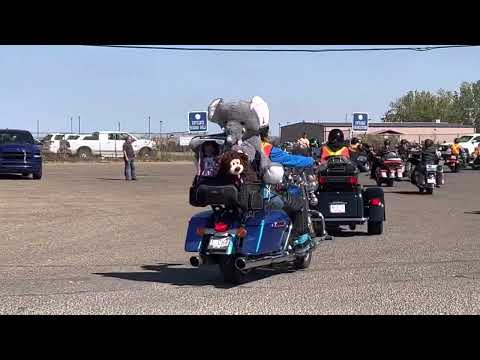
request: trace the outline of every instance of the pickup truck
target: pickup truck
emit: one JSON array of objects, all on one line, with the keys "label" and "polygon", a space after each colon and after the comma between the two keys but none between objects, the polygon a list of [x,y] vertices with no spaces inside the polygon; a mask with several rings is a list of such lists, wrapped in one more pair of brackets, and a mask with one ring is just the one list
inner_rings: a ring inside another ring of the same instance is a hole
[{"label": "pickup truck", "polygon": [[78,156],[81,160],[88,160],[95,156],[99,156],[107,158],[123,158],[123,144],[128,136],[132,137],[133,141],[132,145],[136,154],[141,158],[145,160],[150,159],[154,154],[155,144],[153,141],[144,139],[139,139],[128,133],[117,131],[100,131],[76,140],[68,140],[70,145],[70,150],[74,156]]},{"label": "pickup truck", "polygon": [[7,129],[3,130],[0,130],[0,174],[20,174],[24,176],[28,176],[32,175],[33,179],[39,180],[42,176],[42,156],[41,151],[30,132],[23,130],[18,130]]},{"label": "pickup truck", "polygon": [[[468,154],[470,154],[470,155],[474,153],[475,149],[480,143],[480,133],[475,133],[473,134],[463,135],[463,136],[459,138],[459,142],[462,147],[463,148],[468,150]],[[449,143],[445,144],[441,144],[444,146],[451,146],[452,144],[453,143]]]}]

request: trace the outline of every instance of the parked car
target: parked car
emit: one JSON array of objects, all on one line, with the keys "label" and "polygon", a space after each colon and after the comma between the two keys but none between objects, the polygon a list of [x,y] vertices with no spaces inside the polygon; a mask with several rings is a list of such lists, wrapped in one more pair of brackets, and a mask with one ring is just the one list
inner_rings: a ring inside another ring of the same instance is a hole
[{"label": "parked car", "polygon": [[119,158],[123,157],[123,144],[128,136],[132,137],[134,150],[141,159],[150,159],[154,154],[155,144],[153,141],[144,139],[139,139],[129,133],[117,131],[102,131],[100,132],[95,132],[90,135],[84,136],[76,140],[69,140],[72,155],[77,156],[81,159],[86,160],[96,156],[100,156],[108,158]]},{"label": "parked car", "polygon": [[43,144],[43,151],[55,154],[59,152],[58,151],[60,147],[60,140],[64,140],[65,134],[63,133],[52,133],[54,134],[49,134],[42,140]]},{"label": "parked car", "polygon": [[31,173],[34,179],[41,179],[42,175],[42,154],[31,133],[24,130],[16,130],[6,129],[4,130],[0,130],[0,173],[5,174],[20,174],[24,176],[30,176]]}]

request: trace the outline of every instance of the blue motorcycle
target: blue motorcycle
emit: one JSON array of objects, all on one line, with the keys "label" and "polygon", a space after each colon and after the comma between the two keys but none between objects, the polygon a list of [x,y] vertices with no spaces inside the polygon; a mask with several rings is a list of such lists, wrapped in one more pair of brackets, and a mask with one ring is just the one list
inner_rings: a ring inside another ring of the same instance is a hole
[{"label": "blue motorcycle", "polygon": [[[218,264],[226,282],[236,284],[245,283],[248,273],[257,268],[271,266],[278,264],[291,264],[297,269],[305,269],[309,267],[313,252],[320,241],[327,239],[324,220],[322,214],[316,211],[308,211],[308,222],[311,238],[293,249],[291,245],[292,221],[284,210],[270,209],[264,201],[262,184],[244,184],[239,188],[231,184],[221,184],[218,179],[199,176],[197,174],[190,190],[190,205],[198,207],[210,206],[211,209],[198,213],[190,219],[186,236],[185,251],[195,253],[190,259],[191,265],[197,267],[204,265]],[[308,208],[310,200],[308,195],[313,193],[310,188],[316,186],[305,176],[286,175],[285,191],[301,193]],[[211,141],[211,139],[205,138],[201,141]],[[217,138],[216,143],[222,141]]]}]

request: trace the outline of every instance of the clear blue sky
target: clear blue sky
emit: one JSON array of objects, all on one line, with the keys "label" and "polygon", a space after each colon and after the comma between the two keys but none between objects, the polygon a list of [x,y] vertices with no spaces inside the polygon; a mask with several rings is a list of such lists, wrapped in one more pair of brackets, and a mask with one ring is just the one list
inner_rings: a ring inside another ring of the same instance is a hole
[{"label": "clear blue sky", "polygon": [[[159,121],[163,119],[163,131],[182,131],[187,129],[187,112],[193,110],[205,110],[212,99],[219,97],[238,100],[260,94],[269,104],[271,113],[271,127],[274,134],[278,132],[278,123],[305,121],[345,121],[345,115],[357,111],[367,111],[375,121],[382,117],[390,102],[410,90],[456,89],[462,81],[480,81],[480,48],[450,49],[425,52],[315,53],[217,53],[99,48],[79,46],[2,46],[0,50],[0,127],[21,128],[36,131],[36,122],[40,120],[40,131],[69,131],[70,117],[74,116],[74,130],[77,130],[77,116],[81,116],[82,132],[116,129],[119,120],[123,130],[146,133],[150,114],[152,132],[159,132]],[[218,130],[217,125],[212,125],[211,130]]]}]

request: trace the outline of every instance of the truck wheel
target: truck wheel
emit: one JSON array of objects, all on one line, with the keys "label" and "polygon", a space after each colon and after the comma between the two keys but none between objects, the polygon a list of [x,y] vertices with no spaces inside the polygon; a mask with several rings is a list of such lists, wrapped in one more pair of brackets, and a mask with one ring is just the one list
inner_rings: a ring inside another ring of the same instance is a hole
[{"label": "truck wheel", "polygon": [[388,188],[389,187],[393,187],[394,185],[394,181],[395,180],[389,179],[387,183]]},{"label": "truck wheel", "polygon": [[40,180],[42,177],[42,172],[41,170],[37,172],[34,172],[33,175],[33,179],[36,180]]},{"label": "truck wheel", "polygon": [[383,223],[382,221],[378,222],[375,222],[371,221],[372,222],[368,222],[367,229],[369,235],[381,235],[383,232]]},{"label": "truck wheel", "polygon": [[219,262],[219,266],[225,282],[230,283],[236,285],[240,285],[245,283],[247,277],[248,271],[242,271],[238,270],[235,266],[235,258],[231,256],[224,256]]},{"label": "truck wheel", "polygon": [[142,148],[139,152],[139,156],[142,160],[146,161],[151,159],[153,157],[153,153],[152,149],[148,148]]},{"label": "truck wheel", "polygon": [[435,191],[431,188],[427,188],[426,190],[427,194],[433,195],[433,191]]},{"label": "truck wheel", "polygon": [[90,149],[86,147],[82,148],[80,148],[77,153],[78,157],[82,160],[88,160],[92,157],[92,153]]},{"label": "truck wheel", "polygon": [[313,251],[311,250],[309,250],[306,254],[300,257],[297,257],[294,262],[294,266],[296,270],[307,269],[310,265]]}]

